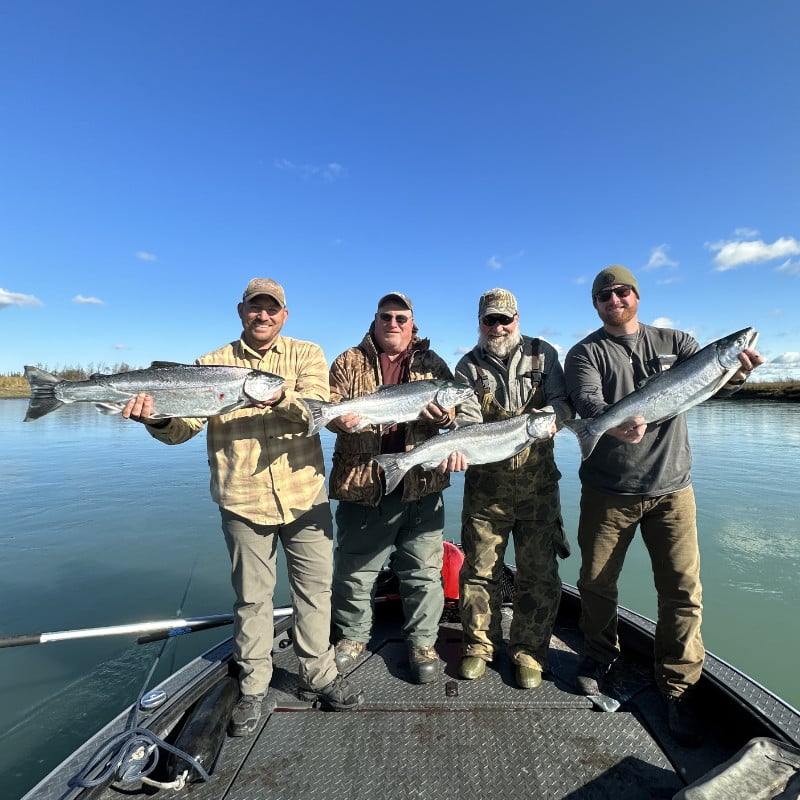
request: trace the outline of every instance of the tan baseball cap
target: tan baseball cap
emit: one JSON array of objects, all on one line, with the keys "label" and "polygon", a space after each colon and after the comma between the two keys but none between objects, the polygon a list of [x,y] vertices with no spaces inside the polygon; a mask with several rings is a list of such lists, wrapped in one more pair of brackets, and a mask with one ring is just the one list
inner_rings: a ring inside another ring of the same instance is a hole
[{"label": "tan baseball cap", "polygon": [[246,302],[259,295],[267,295],[275,300],[284,309],[286,305],[285,294],[282,286],[273,280],[268,278],[254,278],[248,284],[243,294],[243,301]]},{"label": "tan baseball cap", "polygon": [[413,308],[412,301],[405,294],[398,292],[391,292],[381,297],[376,308],[380,309],[385,304],[392,301],[402,304],[410,311],[413,313]]}]

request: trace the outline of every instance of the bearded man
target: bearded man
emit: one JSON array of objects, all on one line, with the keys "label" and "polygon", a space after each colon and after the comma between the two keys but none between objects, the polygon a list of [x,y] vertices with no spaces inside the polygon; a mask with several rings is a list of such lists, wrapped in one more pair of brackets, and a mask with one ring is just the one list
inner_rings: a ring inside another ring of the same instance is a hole
[{"label": "bearded man", "polygon": [[509,536],[513,534],[517,568],[508,653],[515,666],[515,681],[521,689],[537,688],[548,668],[549,643],[561,595],[557,558],[570,554],[562,523],[558,482],[561,476],[555,462],[552,437],[564,421],[575,415],[566,397],[564,375],[556,349],[543,340],[521,335],[516,297],[509,291],[498,287],[481,295],[478,309],[479,343],[457,363],[455,378],[475,388],[476,396],[459,406],[456,425],[496,421],[542,409],[557,414],[549,439],[538,441],[511,458],[490,464],[469,466],[460,453],[451,454],[447,467],[452,470],[466,469],[461,535],[465,558],[460,575],[461,618],[464,634],[459,675],[466,679],[479,679],[502,646],[501,613],[501,576]]}]

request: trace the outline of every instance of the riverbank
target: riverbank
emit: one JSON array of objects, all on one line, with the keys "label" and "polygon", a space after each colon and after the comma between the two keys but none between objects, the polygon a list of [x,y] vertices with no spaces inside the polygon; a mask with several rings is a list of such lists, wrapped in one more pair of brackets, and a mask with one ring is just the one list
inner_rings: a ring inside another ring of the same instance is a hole
[{"label": "riverbank", "polygon": [[[747,382],[742,389],[727,399],[746,400],[763,400],[789,402],[800,402],[800,381],[792,380],[788,381],[766,382]],[[13,399],[26,399],[30,397],[30,389],[23,375],[16,375],[4,376],[0,375],[0,398]]]}]

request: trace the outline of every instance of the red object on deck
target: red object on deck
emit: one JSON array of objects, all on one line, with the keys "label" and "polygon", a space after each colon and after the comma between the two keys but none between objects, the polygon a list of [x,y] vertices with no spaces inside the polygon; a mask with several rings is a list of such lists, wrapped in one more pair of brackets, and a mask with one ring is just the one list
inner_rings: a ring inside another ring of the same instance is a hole
[{"label": "red object on deck", "polygon": [[442,575],[445,600],[458,600],[459,596],[459,574],[464,558],[463,552],[454,544],[445,540],[443,543],[443,556]]}]

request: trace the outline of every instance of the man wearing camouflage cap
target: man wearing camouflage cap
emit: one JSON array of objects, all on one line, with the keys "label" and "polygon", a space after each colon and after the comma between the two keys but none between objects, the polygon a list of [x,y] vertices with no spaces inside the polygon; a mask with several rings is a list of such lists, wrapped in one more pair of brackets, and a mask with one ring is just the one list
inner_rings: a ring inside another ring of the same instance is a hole
[{"label": "man wearing camouflage cap", "polygon": [[[502,645],[500,585],[506,548],[513,533],[517,571],[515,580],[514,613],[510,631],[509,654],[515,666],[515,681],[520,688],[529,689],[538,686],[548,666],[549,643],[561,595],[557,556],[565,557],[569,552],[562,525],[558,481],[561,476],[555,464],[552,439],[539,441],[509,459],[485,465],[466,466],[461,535],[465,558],[460,575],[461,616],[464,634],[459,675],[467,679],[479,679]],[[461,404],[455,421],[459,425],[497,421],[537,410],[553,411],[558,424],[574,415],[566,397],[563,372],[555,349],[549,343],[520,334],[517,300],[511,292],[497,287],[482,294],[478,305],[479,343],[456,365],[455,378],[475,388],[476,397]],[[452,469],[464,469],[455,453],[447,465]]]}]

